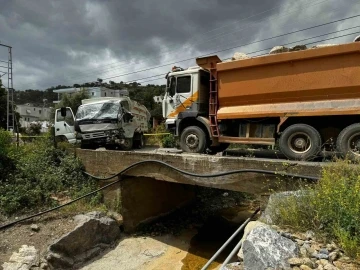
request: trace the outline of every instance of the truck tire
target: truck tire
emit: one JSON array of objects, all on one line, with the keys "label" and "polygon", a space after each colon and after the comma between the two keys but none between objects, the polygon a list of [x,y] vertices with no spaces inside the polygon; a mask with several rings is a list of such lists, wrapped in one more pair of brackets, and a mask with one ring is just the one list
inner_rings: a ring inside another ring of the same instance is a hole
[{"label": "truck tire", "polygon": [[279,142],[279,147],[281,152],[288,158],[294,160],[311,160],[317,156],[321,149],[321,137],[319,133],[316,129],[309,125],[303,124],[295,124],[286,128],[280,137]]},{"label": "truck tire", "polygon": [[359,159],[360,157],[360,123],[356,123],[348,126],[341,131],[337,138],[336,145],[337,151],[340,152],[343,157],[346,157],[352,160]]},{"label": "truck tire", "polygon": [[199,127],[197,126],[192,126],[185,128],[182,132],[180,138],[180,145],[181,149],[185,152],[196,153],[204,153],[205,150],[207,145],[207,141],[205,132]]},{"label": "truck tire", "polygon": [[145,146],[145,136],[143,134],[139,134],[136,139],[135,141],[134,139],[134,148],[141,149]]},{"label": "truck tire", "polygon": [[124,142],[121,146],[122,149],[126,151],[130,151],[133,147],[133,139],[131,138],[126,138],[124,141]]}]

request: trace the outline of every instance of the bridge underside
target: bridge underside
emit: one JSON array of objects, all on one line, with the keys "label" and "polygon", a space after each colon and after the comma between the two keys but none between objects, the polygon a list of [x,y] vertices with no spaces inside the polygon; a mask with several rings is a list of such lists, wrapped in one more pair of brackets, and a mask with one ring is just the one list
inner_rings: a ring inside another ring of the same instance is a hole
[{"label": "bridge underside", "polygon": [[[170,212],[192,201],[194,194],[193,185],[243,192],[260,195],[282,190],[294,190],[300,183],[299,179],[278,175],[268,175],[256,173],[248,173],[229,175],[212,178],[202,178],[183,175],[164,165],[153,163],[146,163],[131,169],[121,176],[120,183],[111,187],[104,191],[106,204],[122,213],[124,220],[124,227],[126,231],[131,231],[139,224]],[[83,150],[77,149],[76,154],[82,161],[88,173],[101,177],[115,176],[118,172],[139,161],[152,160],[162,161],[179,169],[198,174],[211,174],[242,169],[256,169],[290,173],[311,176],[320,176],[321,164],[317,163],[288,161],[282,160],[259,159],[185,154],[176,154],[149,152],[135,152]],[[101,181],[101,185],[119,179],[115,177],[107,181]]]}]

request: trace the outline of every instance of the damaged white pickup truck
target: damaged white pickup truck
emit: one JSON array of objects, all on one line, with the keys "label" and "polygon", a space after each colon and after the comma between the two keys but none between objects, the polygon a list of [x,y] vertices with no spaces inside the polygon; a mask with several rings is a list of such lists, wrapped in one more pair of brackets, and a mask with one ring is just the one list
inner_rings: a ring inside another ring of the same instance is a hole
[{"label": "damaged white pickup truck", "polygon": [[80,141],[82,148],[91,149],[95,149],[102,146],[111,149],[116,149],[129,150],[133,148],[142,148],[144,145],[144,138],[143,133],[148,132],[149,126],[150,114],[146,107],[133,100],[126,96],[121,97],[97,98],[82,100],[82,104],[78,109],[75,117],[70,107],[64,107],[55,111],[55,140],[66,141],[73,143]]}]

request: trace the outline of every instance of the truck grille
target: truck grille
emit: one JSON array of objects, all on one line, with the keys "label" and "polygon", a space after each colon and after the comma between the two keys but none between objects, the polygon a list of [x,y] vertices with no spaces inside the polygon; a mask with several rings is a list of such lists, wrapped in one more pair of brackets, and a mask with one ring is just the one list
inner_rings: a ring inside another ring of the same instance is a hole
[{"label": "truck grille", "polygon": [[92,133],[82,134],[84,140],[85,139],[94,139],[104,137],[106,136],[104,132],[94,132],[96,133]]}]

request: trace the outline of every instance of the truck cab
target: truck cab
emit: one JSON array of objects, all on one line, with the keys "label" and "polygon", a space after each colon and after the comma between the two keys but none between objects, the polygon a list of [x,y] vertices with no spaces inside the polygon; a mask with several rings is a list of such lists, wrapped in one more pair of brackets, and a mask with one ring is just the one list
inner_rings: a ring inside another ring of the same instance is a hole
[{"label": "truck cab", "polygon": [[[76,138],[81,141],[81,147],[84,148],[94,149],[100,146],[104,146],[108,148],[120,148],[124,150],[131,150],[133,147],[140,148],[144,145],[143,133],[148,131],[148,123],[150,115],[147,109],[143,106],[132,100],[128,97],[121,97],[119,98],[99,98],[83,100],[74,118],[71,108],[64,108],[56,110],[56,116],[58,117],[69,114],[69,120],[72,115],[72,125],[65,122],[65,128],[60,129],[55,127],[55,134],[57,137],[62,136],[72,139],[71,133],[76,142]],[[74,143],[74,140],[67,140]]]}]

